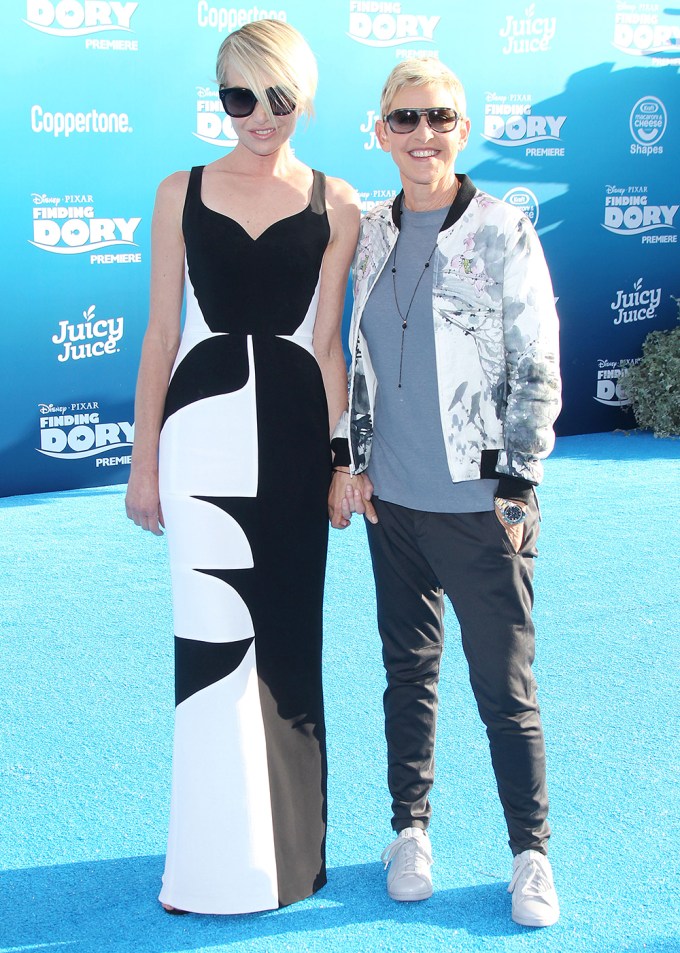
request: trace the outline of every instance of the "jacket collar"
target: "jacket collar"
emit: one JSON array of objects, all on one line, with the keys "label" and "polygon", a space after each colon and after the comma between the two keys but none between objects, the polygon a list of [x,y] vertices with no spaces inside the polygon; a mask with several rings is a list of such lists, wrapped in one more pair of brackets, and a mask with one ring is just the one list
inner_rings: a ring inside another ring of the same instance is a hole
[{"label": "jacket collar", "polygon": [[[447,229],[460,219],[468,207],[477,190],[470,178],[466,174],[456,176],[459,182],[459,189],[453,202],[450,206],[439,232]],[[395,198],[391,209],[392,220],[396,227],[400,229],[404,194],[403,189]]]}]

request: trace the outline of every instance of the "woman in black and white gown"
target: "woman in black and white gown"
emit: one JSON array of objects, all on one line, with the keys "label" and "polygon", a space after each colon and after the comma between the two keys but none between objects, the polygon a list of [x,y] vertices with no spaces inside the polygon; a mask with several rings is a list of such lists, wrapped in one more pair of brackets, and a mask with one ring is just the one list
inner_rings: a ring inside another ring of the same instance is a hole
[{"label": "woman in black and white gown", "polygon": [[[333,458],[329,435],[346,404],[346,372],[339,334],[348,271],[357,238],[359,211],[355,193],[346,183],[312,170],[294,157],[289,141],[299,115],[310,111],[317,78],[314,57],[300,34],[283,21],[250,22],[223,41],[217,63],[220,95],[239,142],[231,153],[208,165],[172,175],[159,186],[154,214],[150,321],[143,348],[136,402],[136,434],[127,500],[128,516],[155,534],[167,527],[172,577],[176,665],[176,719],[169,843],[160,901],[168,912],[239,913],[275,908],[309,896],[325,883],[326,760],[321,673],[322,606],[328,525],[326,500]],[[186,294],[186,322],[180,335],[182,295]],[[334,447],[337,467],[345,462],[342,446]]]}]

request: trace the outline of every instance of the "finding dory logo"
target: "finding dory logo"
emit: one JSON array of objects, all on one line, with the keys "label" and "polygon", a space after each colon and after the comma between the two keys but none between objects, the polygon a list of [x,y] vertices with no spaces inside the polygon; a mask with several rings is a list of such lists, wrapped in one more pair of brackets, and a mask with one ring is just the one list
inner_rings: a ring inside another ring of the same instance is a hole
[{"label": "finding dory logo", "polygon": [[383,2],[383,0],[350,0],[349,27],[347,34],[351,39],[368,46],[377,47],[393,47],[404,43],[423,42],[434,43],[434,30],[442,17],[422,14],[408,14],[402,12],[402,4],[398,2]]},{"label": "finding dory logo", "polygon": [[[680,54],[680,7],[665,7],[657,3],[648,2],[635,4],[619,0],[615,17],[613,46],[622,53],[643,58],[642,62],[658,63],[660,58],[666,58],[672,63]],[[679,18],[672,21],[671,17]]]}]

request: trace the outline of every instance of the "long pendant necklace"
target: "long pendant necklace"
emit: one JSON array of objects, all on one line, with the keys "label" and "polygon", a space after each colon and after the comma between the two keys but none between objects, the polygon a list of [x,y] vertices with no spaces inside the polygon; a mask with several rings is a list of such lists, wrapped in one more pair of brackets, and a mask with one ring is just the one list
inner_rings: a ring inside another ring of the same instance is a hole
[{"label": "long pendant necklace", "polygon": [[402,323],[402,329],[400,353],[399,370],[398,388],[402,388],[402,376],[405,332],[408,326],[408,320],[413,303],[420,284],[424,275],[429,268],[431,260],[437,248],[437,243],[436,241],[423,267],[412,294],[405,314],[403,314],[399,305],[396,289],[397,257],[398,238],[395,244],[392,270],[392,279],[394,300],[397,311]]}]

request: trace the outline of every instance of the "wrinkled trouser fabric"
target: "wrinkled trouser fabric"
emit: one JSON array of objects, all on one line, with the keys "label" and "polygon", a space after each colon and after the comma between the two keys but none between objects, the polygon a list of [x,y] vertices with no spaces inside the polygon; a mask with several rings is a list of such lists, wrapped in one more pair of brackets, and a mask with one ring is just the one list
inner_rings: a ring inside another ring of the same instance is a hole
[{"label": "wrinkled trouser fabric", "polygon": [[513,854],[532,848],[545,853],[550,835],[545,765],[545,745],[532,669],[535,647],[532,580],[539,525],[538,509],[535,497],[529,505],[521,551],[516,554],[494,512],[447,514],[422,512],[374,499],[380,523],[366,523],[376,585],[378,620],[387,679],[384,703],[388,759],[388,784],[393,800],[392,826],[396,832],[410,826],[428,827],[431,814],[429,795],[434,779],[434,749],[438,699],[437,689],[443,644],[443,592],[449,597],[459,622],[474,696],[489,739],[492,762]]}]

